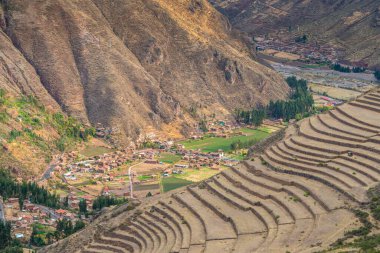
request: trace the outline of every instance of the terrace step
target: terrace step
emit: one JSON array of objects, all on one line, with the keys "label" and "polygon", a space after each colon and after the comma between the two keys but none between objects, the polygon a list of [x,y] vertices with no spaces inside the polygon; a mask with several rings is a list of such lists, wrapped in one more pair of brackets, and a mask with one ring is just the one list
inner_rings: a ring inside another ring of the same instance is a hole
[{"label": "terrace step", "polygon": [[340,129],[334,129],[334,127],[330,127],[326,124],[323,123],[323,119],[321,119],[320,115],[317,116],[309,119],[310,126],[314,131],[319,133],[325,135],[331,136],[339,139],[346,140],[359,143],[362,143],[368,140],[364,137],[353,136],[349,131],[348,133],[344,132]]},{"label": "terrace step", "polygon": [[206,245],[205,247],[205,244],[200,244],[202,245],[191,245],[187,252],[188,253],[203,253],[205,249]]},{"label": "terrace step", "polygon": [[[247,198],[241,195],[235,191],[228,188],[226,188],[230,185],[230,181],[226,181],[227,184],[223,185],[219,181],[215,179],[210,180],[206,183],[208,190],[219,196],[223,199],[241,210],[247,212],[251,212],[259,220],[257,221],[261,224],[257,224],[258,227],[262,227],[264,231],[269,229],[269,224],[273,224],[267,221],[262,215],[263,210],[258,210],[262,208],[259,208],[257,203],[254,203]],[[277,219],[273,225],[276,226]]]},{"label": "terrace step", "polygon": [[380,96],[378,96],[373,94],[370,94],[362,96],[366,99],[374,101],[380,103]]},{"label": "terrace step", "polygon": [[85,249],[94,252],[100,252],[98,251],[105,253],[126,253],[131,252],[124,249],[109,245],[103,243],[96,240]]},{"label": "terrace step", "polygon": [[161,204],[169,209],[176,214],[180,221],[180,224],[182,224],[183,230],[188,229],[190,233],[190,244],[204,244],[206,240],[206,233],[204,225],[198,216],[194,215],[192,211],[185,206],[180,203],[174,198],[170,198],[170,201],[161,201]]},{"label": "terrace step", "polygon": [[[215,194],[211,193],[208,189],[201,189],[198,187],[190,187],[189,191],[206,206],[218,214],[222,218],[226,221],[231,223],[234,228],[237,235],[245,234],[249,234],[261,232],[264,232],[266,229],[258,218],[250,211],[243,211],[227,202]],[[249,220],[251,222],[246,222]]]},{"label": "terrace step", "polygon": [[204,252],[205,253],[228,253],[232,252],[232,251],[237,239],[223,239],[219,240],[211,240],[206,242],[206,246]]},{"label": "terrace step", "polygon": [[181,238],[182,242],[180,248],[187,248],[189,247],[191,243],[191,239],[190,228],[186,223],[186,225],[182,223],[181,217],[176,213],[172,211],[172,209],[162,202],[159,202],[159,206],[156,209],[160,214],[164,216],[171,221],[174,226],[173,228],[177,231],[176,232],[177,236]]},{"label": "terrace step", "polygon": [[[131,223],[128,227],[133,230],[140,234],[146,241],[146,252],[155,252],[155,247],[159,246],[158,245],[158,242],[155,235],[149,234],[151,233],[138,224],[134,223]],[[125,228],[122,226],[118,229],[122,230]]]},{"label": "terrace step", "polygon": [[146,212],[138,217],[140,219],[145,222],[145,224],[149,225],[161,239],[162,247],[162,251],[160,252],[170,252],[173,247],[174,247],[176,242],[174,234],[167,225],[162,223],[161,221],[159,224],[157,218],[153,215],[146,211]]},{"label": "terrace step", "polygon": [[325,143],[330,144],[337,145],[342,147],[355,148],[358,146],[358,142],[346,140],[332,136],[328,135],[327,133],[323,133],[317,132],[314,130],[316,129],[311,126],[310,119],[309,120],[303,121],[299,128],[300,133],[299,135],[307,139],[313,140],[322,141]]},{"label": "terrace step", "polygon": [[356,185],[353,183],[351,178],[347,177],[347,175],[341,175],[345,177],[343,178],[339,175],[341,171],[334,171],[322,170],[321,168],[317,168],[317,166],[313,167],[306,164],[305,165],[305,161],[294,161],[294,159],[285,155],[281,154],[281,151],[275,147],[271,147],[270,149],[266,150],[265,154],[269,157],[271,161],[276,163],[286,168],[290,169],[294,171],[300,171],[310,175],[314,175],[315,176],[320,177],[344,189],[348,190]]},{"label": "terrace step", "polygon": [[[311,202],[308,206],[313,206],[313,209],[316,214],[324,213],[328,212],[333,209],[340,207],[344,203],[338,204],[337,200],[338,194],[335,190],[330,189],[323,184],[317,181],[306,179],[304,177],[296,175],[290,175],[282,173],[276,172],[264,165],[258,161],[244,161],[243,163],[247,169],[256,175],[260,180],[267,179],[281,183],[282,187],[287,190],[293,192],[298,193],[299,199],[307,200]],[[309,197],[302,198],[305,194]]]},{"label": "terrace step", "polygon": [[344,104],[346,105],[340,107],[340,106],[336,107],[336,110],[343,114],[347,117],[351,119],[351,120],[360,124],[368,128],[372,128],[375,132],[379,132],[380,129],[379,122],[375,120],[372,113],[366,113],[366,111],[361,107],[356,106],[351,103],[347,104]]},{"label": "terrace step", "polygon": [[[267,233],[259,233],[257,234],[253,234],[239,235],[237,240],[232,251],[231,252],[245,253],[249,253],[254,252],[259,248],[260,248],[263,243],[267,240],[271,240]],[[276,234],[275,233],[277,229],[272,229],[272,233]],[[271,234],[271,236],[275,236],[273,235]]]},{"label": "terrace step", "polygon": [[362,131],[367,134],[370,133],[374,134],[378,133],[378,130],[372,126],[368,126],[368,124],[361,121],[356,121],[353,117],[337,107],[336,106],[336,110],[331,110],[327,113],[338,122],[340,122],[344,125],[350,126],[351,127],[357,129],[357,132]]},{"label": "terrace step", "polygon": [[118,246],[122,248],[129,249],[130,251],[137,252],[141,252],[143,248],[143,247],[142,243],[133,236],[126,234],[122,231],[115,231],[111,232],[104,232],[101,238],[106,240],[110,242],[112,246]]},{"label": "terrace step", "polygon": [[[286,192],[281,189],[281,186],[277,187],[268,188],[261,185],[261,179],[257,180],[254,180],[252,175],[247,175],[241,172],[241,170],[233,170],[229,171],[225,171],[222,175],[233,183],[247,192],[255,197],[257,202],[263,202],[263,204],[268,206],[274,213],[276,209],[283,212],[275,213],[276,216],[279,215],[279,223],[288,223],[295,222],[293,221],[298,218],[311,217],[308,211],[303,208],[300,204],[289,200],[292,196]],[[297,210],[296,214],[290,210]]]},{"label": "terrace step", "polygon": [[272,146],[270,150],[279,157],[283,159],[291,164],[293,168],[297,168],[307,170],[311,172],[314,172],[331,177],[335,179],[343,182],[347,187],[364,186],[368,185],[360,178],[356,176],[356,172],[354,171],[337,170],[329,166],[325,163],[321,163],[311,162],[306,159],[301,158],[297,156],[290,156],[293,154],[288,153],[282,149],[281,150],[280,144],[275,145],[277,146]]},{"label": "terrace step", "polygon": [[372,99],[369,99],[364,96],[360,98],[355,101],[355,102],[359,102],[360,103],[365,104],[378,108],[380,107],[380,102],[377,101]]},{"label": "terrace step", "polygon": [[[157,223],[160,223],[160,227],[166,232],[168,240],[173,242],[173,246],[171,248],[170,252],[178,252],[182,247],[182,236],[179,230],[167,215],[163,215],[164,211],[162,213],[158,207],[154,207],[148,212],[146,212],[147,217],[148,216]],[[188,248],[188,245],[184,246]]]},{"label": "terrace step", "polygon": [[114,233],[126,235],[134,236],[136,240],[138,240],[140,243],[143,249],[142,251],[146,251],[149,246],[147,245],[153,243],[153,242],[149,237],[149,235],[141,231],[133,225],[132,224],[130,225],[123,225],[117,228],[114,232]]},{"label": "terrace step", "polygon": [[153,242],[152,246],[153,248],[152,252],[161,252],[163,245],[163,240],[155,230],[146,224],[145,223],[144,221],[141,221],[137,219],[132,223],[137,227],[138,227],[142,228],[140,230],[145,232],[149,234],[149,237]]},{"label": "terrace step", "polygon": [[271,208],[274,204],[267,204],[262,201],[260,203],[258,199],[253,199],[253,195],[250,194],[237,186],[233,185],[231,182],[221,175],[213,179],[213,182],[208,183],[215,188],[223,189],[226,193],[240,198],[240,199],[246,203],[247,208],[251,208],[255,212],[257,217],[262,221],[267,230],[277,227],[278,219],[274,212]]},{"label": "terrace step", "polygon": [[278,172],[284,173],[292,175],[296,175],[311,179],[322,183],[331,188],[334,189],[344,196],[348,198],[350,200],[358,203],[363,204],[367,202],[367,198],[365,196],[364,189],[358,188],[352,189],[350,192],[348,188],[343,188],[339,187],[334,183],[324,177],[322,179],[322,177],[303,172],[290,169],[282,169],[282,165],[277,163],[278,159],[275,158],[273,154],[270,153],[270,151],[266,151],[269,153],[269,157],[266,152],[266,154],[262,156],[262,159],[268,163],[271,167],[273,169],[277,171]]},{"label": "terrace step", "polygon": [[[365,166],[369,165],[373,171],[380,172],[380,170],[376,168],[380,160],[379,158],[377,158],[380,154],[380,150],[377,149],[378,144],[361,144],[356,147],[358,148],[348,148],[344,150],[339,146],[334,144],[330,144],[328,149],[324,148],[324,142],[320,140],[309,140],[302,137],[293,137],[288,139],[294,144],[301,147],[304,151],[311,155],[325,158],[329,157],[331,160],[340,158],[353,161],[353,159],[348,156],[348,151],[352,152],[356,156],[355,159],[359,158],[367,164],[364,164],[358,161],[357,163]],[[336,154],[335,156],[329,156],[330,152]],[[318,149],[318,152],[314,151]]]},{"label": "terrace step", "polygon": [[[196,198],[187,190],[175,195],[176,199],[180,201],[181,203],[186,205],[187,208],[192,209],[194,213],[198,214],[203,223],[206,230],[207,240],[222,239],[235,239],[237,236],[234,229],[230,223],[225,221],[221,218],[213,211],[208,208],[205,208],[204,204]],[[213,225],[218,223],[218,226]]]},{"label": "terrace step", "polygon": [[290,225],[280,225],[279,230],[276,237],[270,244],[265,247],[260,248],[257,252],[267,253],[268,252],[283,252],[287,251],[292,252],[297,252],[297,248],[302,244],[302,241],[309,237],[315,228],[316,224],[314,220],[306,219],[298,220],[295,224]]},{"label": "terrace step", "polygon": [[[292,139],[289,139],[289,141],[284,141],[283,143],[285,147],[289,149],[297,156],[303,159],[311,157],[309,160],[316,161],[324,162],[328,166],[333,169],[337,167],[333,163],[335,162],[339,164],[339,166],[343,166],[347,169],[351,170],[351,173],[358,173],[356,176],[358,177],[367,184],[377,180],[375,176],[379,173],[376,168],[362,162],[354,159],[350,157],[343,155],[332,157],[329,157],[328,154],[327,152],[318,151],[312,150],[312,146],[308,146],[303,143],[303,144]],[[312,157],[322,157],[317,159]],[[299,153],[306,154],[301,156]],[[302,144],[304,146],[298,146]],[[330,158],[328,159],[326,157]]]},{"label": "terrace step", "polygon": [[[321,123],[322,124],[326,127],[336,131],[351,135],[356,137],[365,138],[369,138],[369,137],[374,135],[374,133],[372,132],[364,131],[355,127],[351,126],[347,124],[344,124],[340,121],[335,118],[329,113],[324,113],[326,114],[320,114],[316,116]],[[349,120],[351,119],[346,119]]]},{"label": "terrace step", "polygon": [[278,148],[282,150],[281,151],[292,157],[297,157],[297,158],[318,163],[324,163],[328,161],[330,160],[326,158],[321,158],[317,156],[313,155],[313,153],[305,151],[304,149],[300,149],[299,147],[295,145],[289,140],[285,140],[285,141],[277,144]]},{"label": "terrace step", "polygon": [[[261,182],[272,181],[279,183],[281,186],[280,191],[286,193],[289,197],[286,199],[299,203],[303,207],[308,214],[304,218],[310,217],[314,218],[317,213],[323,213],[328,210],[328,207],[306,187],[303,186],[298,183],[292,182],[287,182],[281,179],[276,178],[265,174],[260,170],[254,169],[248,162],[244,161],[243,164],[248,171],[253,176],[257,177]],[[313,202],[305,197],[311,196],[315,201]]]}]

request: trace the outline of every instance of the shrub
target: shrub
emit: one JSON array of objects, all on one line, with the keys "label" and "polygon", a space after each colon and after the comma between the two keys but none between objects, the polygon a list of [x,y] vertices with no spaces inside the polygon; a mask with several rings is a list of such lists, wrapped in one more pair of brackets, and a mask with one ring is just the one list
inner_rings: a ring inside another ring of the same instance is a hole
[{"label": "shrub", "polygon": [[13,129],[13,131],[12,129],[9,133],[8,141],[11,142],[13,141],[18,137],[22,135],[22,132]]}]

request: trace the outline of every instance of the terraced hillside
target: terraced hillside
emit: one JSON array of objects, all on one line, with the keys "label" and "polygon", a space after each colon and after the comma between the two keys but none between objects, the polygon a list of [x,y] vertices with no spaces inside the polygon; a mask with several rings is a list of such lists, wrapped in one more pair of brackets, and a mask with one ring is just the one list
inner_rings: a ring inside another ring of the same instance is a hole
[{"label": "terraced hillside", "polygon": [[301,121],[295,125],[289,127],[283,140],[270,147],[259,157],[223,172],[206,181],[169,194],[158,196],[149,200],[133,210],[126,213],[126,207],[120,207],[104,215],[82,232],[56,244],[42,250],[42,252],[77,252],[88,253],[111,252],[179,252],[183,253],[208,252],[311,252],[324,249],[343,235],[345,231],[358,226],[357,220],[349,210],[367,202],[366,190],[380,181],[380,90],[366,94],[355,101],[339,107],[335,110]]}]

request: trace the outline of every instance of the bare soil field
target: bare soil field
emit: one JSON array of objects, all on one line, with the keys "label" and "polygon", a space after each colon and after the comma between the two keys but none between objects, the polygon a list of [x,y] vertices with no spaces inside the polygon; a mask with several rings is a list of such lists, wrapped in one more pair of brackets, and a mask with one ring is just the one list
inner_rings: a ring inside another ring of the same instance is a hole
[{"label": "bare soil field", "polygon": [[310,89],[314,92],[322,94],[325,93],[330,97],[337,99],[346,101],[354,99],[361,95],[362,93],[358,91],[347,89],[336,87],[323,85],[312,83],[310,84],[309,85]]}]

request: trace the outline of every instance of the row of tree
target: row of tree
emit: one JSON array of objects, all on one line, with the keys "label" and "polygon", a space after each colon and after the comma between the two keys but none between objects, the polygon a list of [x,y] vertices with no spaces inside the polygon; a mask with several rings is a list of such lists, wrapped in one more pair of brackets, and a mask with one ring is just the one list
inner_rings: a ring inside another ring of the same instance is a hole
[{"label": "row of tree", "polygon": [[124,198],[121,199],[113,197],[114,196],[98,196],[94,201],[92,206],[93,210],[97,210],[98,211],[105,207],[122,204],[127,202],[128,201]]},{"label": "row of tree", "polygon": [[351,68],[347,66],[342,66],[341,64],[337,63],[331,65],[331,69],[335,70],[336,71],[347,73],[352,73],[350,72],[357,73],[362,73],[366,71],[366,68],[362,67],[355,67]]},{"label": "row of tree", "polygon": [[341,65],[337,63],[335,65],[334,63],[331,67],[333,70],[345,73],[349,73],[351,72],[351,68],[350,67],[346,67]]},{"label": "row of tree", "polygon": [[34,182],[25,182],[19,183],[14,180],[11,176],[9,172],[3,169],[0,169],[0,195],[5,199],[12,198],[19,198],[20,209],[24,208],[23,207],[23,199],[29,199],[32,203],[39,204],[49,207],[54,208],[59,208],[60,206],[59,198],[57,195],[49,193],[44,187],[40,187]]},{"label": "row of tree", "polygon": [[290,77],[286,79],[288,84],[292,91],[291,92],[290,99],[286,101],[281,100],[275,101],[270,101],[269,105],[248,111],[242,110],[237,110],[235,115],[238,122],[257,126],[261,125],[265,118],[273,118],[277,119],[281,118],[287,121],[294,118],[298,115],[306,113],[311,111],[313,107],[314,101],[312,96],[307,86],[307,82],[302,79],[299,80],[295,77]]}]

